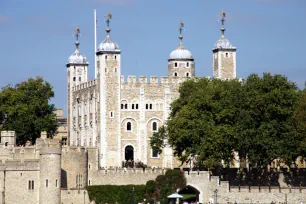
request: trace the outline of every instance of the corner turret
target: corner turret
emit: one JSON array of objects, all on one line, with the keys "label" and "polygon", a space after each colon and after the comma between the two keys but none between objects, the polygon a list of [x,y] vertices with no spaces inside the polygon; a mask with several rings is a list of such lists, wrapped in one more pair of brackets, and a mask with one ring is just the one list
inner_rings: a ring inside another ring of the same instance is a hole
[{"label": "corner turret", "polygon": [[220,21],[222,23],[221,32],[222,34],[220,39],[216,42],[214,47],[212,51],[213,51],[213,75],[215,78],[226,79],[232,79],[236,78],[236,47],[234,47],[224,35],[225,31],[224,25],[226,13],[225,13],[223,9],[221,15],[222,17]]},{"label": "corner turret", "polygon": [[178,29],[180,33],[179,38],[179,45],[175,50],[170,53],[168,60],[168,76],[171,77],[177,78],[178,77],[191,77],[195,75],[194,66],[194,60],[192,55],[190,51],[184,47],[182,40],[183,40],[183,36],[182,33],[184,28],[184,24],[181,20],[179,29]]}]

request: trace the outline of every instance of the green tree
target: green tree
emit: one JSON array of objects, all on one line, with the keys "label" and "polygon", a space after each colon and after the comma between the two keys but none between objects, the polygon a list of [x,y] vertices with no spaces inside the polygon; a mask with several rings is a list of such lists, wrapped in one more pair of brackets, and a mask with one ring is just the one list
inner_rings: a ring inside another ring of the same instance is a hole
[{"label": "green tree", "polygon": [[[170,116],[165,126],[152,136],[150,144],[152,148],[161,151],[166,142],[173,148],[174,152],[182,162],[187,162],[192,158],[197,158],[199,166],[203,166],[207,168],[213,168],[221,164],[221,160],[228,166],[233,160],[233,155],[234,151],[238,152],[241,160],[247,158],[249,163],[255,167],[265,166],[275,159],[280,159],[290,165],[305,149],[305,134],[302,134],[302,126],[296,121],[304,121],[304,126],[306,130],[305,109],[306,111],[306,96],[300,99],[299,107],[297,104],[299,99],[300,93],[295,83],[291,82],[284,76],[264,73],[262,77],[255,74],[250,75],[245,81],[231,80],[207,79],[206,78],[189,80],[183,83],[179,90],[180,97],[171,104],[171,111]],[[296,108],[295,120],[293,116]],[[300,126],[300,130],[296,129]]]},{"label": "green tree", "polygon": [[167,140],[170,145],[174,150],[174,154],[183,162],[188,162],[191,158],[196,156],[199,162],[199,165],[203,165],[208,168],[212,168],[219,165],[223,159],[227,164],[231,163],[234,146],[237,142],[235,129],[236,119],[239,112],[239,106],[241,99],[242,90],[241,83],[237,80],[223,80],[202,78],[185,81],[179,89],[180,97],[171,104],[171,111],[169,119],[165,127],[160,129],[158,133],[154,134],[150,143],[153,148],[161,150],[165,144],[161,142]]},{"label": "green tree", "polygon": [[35,143],[36,138],[40,137],[40,131],[47,131],[48,136],[53,136],[56,132],[57,128],[56,117],[54,113],[55,108],[53,104],[49,104],[50,99],[55,96],[51,85],[40,77],[35,79],[31,78],[14,86],[9,85],[5,87],[3,87],[0,93],[0,118],[1,130],[15,130],[17,137],[17,145],[25,144],[25,142],[29,140]]},{"label": "green tree", "polygon": [[253,74],[248,77],[243,85],[243,89],[244,99],[240,109],[237,126],[237,135],[238,143],[234,150],[238,151],[241,157],[247,157],[250,164],[255,167],[263,167],[269,164],[275,159],[280,158],[286,163],[291,164],[296,158],[298,153],[296,149],[299,143],[299,136],[296,132],[296,128],[292,119],[294,109],[299,97],[299,92],[295,83],[289,81],[285,76],[277,75],[272,75],[268,73],[264,73],[262,78],[255,74]]}]

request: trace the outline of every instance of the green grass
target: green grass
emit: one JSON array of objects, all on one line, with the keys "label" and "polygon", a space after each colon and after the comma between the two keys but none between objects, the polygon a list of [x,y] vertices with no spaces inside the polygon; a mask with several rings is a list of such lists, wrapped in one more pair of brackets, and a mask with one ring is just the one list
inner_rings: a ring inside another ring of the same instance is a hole
[{"label": "green grass", "polygon": [[183,200],[196,199],[196,194],[179,194],[183,196],[183,197],[182,201]]}]

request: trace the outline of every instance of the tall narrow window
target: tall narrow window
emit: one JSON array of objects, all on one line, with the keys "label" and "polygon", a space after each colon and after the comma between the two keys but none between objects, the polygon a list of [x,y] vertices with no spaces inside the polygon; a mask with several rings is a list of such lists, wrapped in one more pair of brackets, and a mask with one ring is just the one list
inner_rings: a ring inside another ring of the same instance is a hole
[{"label": "tall narrow window", "polygon": [[105,55],[105,60],[107,60],[107,55]]},{"label": "tall narrow window", "polygon": [[46,187],[48,187],[48,179],[46,179]]},{"label": "tall narrow window", "polygon": [[186,77],[189,77],[189,73],[186,73]]},{"label": "tall narrow window", "polygon": [[189,62],[187,62],[186,65],[186,67],[189,67]]},{"label": "tall narrow window", "polygon": [[148,109],[148,104],[146,104],[146,109]]},{"label": "tall narrow window", "polygon": [[176,71],[174,74],[175,78],[177,75]]},{"label": "tall narrow window", "polygon": [[153,122],[152,125],[152,131],[157,131],[157,122]]},{"label": "tall narrow window", "polygon": [[126,103],[125,105],[125,109],[128,109],[128,105]]},{"label": "tall narrow window", "polygon": [[152,111],[152,104],[150,104],[150,108]]},{"label": "tall narrow window", "polygon": [[177,67],[177,62],[175,62],[174,67]]},{"label": "tall narrow window", "polygon": [[105,73],[107,73],[107,68],[105,68]]},{"label": "tall narrow window", "polygon": [[158,158],[159,156],[158,151],[152,149],[152,158]]},{"label": "tall narrow window", "polygon": [[136,104],[136,109],[138,109],[138,104]]},{"label": "tall narrow window", "polygon": [[73,81],[76,81],[76,77],[73,77]]},{"label": "tall narrow window", "polygon": [[32,182],[32,190],[34,190],[34,180],[32,180],[31,184]]},{"label": "tall narrow window", "polygon": [[226,57],[228,57],[228,53],[226,53]]},{"label": "tall narrow window", "polygon": [[127,122],[127,126],[126,129],[127,131],[131,131],[131,122]]},{"label": "tall narrow window", "polygon": [[56,188],[58,185],[58,180],[56,180]]},{"label": "tall narrow window", "polygon": [[31,190],[31,181],[29,179],[28,184],[28,189]]},{"label": "tall narrow window", "polygon": [[124,109],[124,104],[121,104],[121,109]]},{"label": "tall narrow window", "polygon": [[117,56],[115,55],[114,57],[116,61],[117,57]]},{"label": "tall narrow window", "polygon": [[132,109],[134,109],[134,104],[132,104]]},{"label": "tall narrow window", "polygon": [[81,77],[79,77],[79,81],[81,81]]},{"label": "tall narrow window", "polygon": [[117,68],[115,68],[115,72],[117,72]]}]

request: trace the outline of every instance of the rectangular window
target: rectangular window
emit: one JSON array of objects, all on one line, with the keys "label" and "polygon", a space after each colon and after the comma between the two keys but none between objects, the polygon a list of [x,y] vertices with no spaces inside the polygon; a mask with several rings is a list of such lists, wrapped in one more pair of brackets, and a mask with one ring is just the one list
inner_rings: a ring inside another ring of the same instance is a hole
[{"label": "rectangular window", "polygon": [[136,104],[136,108],[138,111],[138,104]]},{"label": "rectangular window", "polygon": [[152,149],[152,158],[159,158],[159,156],[158,151]]},{"label": "rectangular window", "polygon": [[132,104],[132,109],[134,109],[134,104]]},{"label": "rectangular window", "polygon": [[29,179],[28,184],[28,189],[31,190],[31,181]]},{"label": "rectangular window", "polygon": [[146,109],[148,109],[148,104],[146,104]]},{"label": "rectangular window", "polygon": [[32,180],[32,190],[34,190],[34,180]]},{"label": "rectangular window", "polygon": [[46,187],[48,187],[48,179],[46,179]]},{"label": "rectangular window", "polygon": [[56,180],[56,188],[58,185],[58,180]]}]

